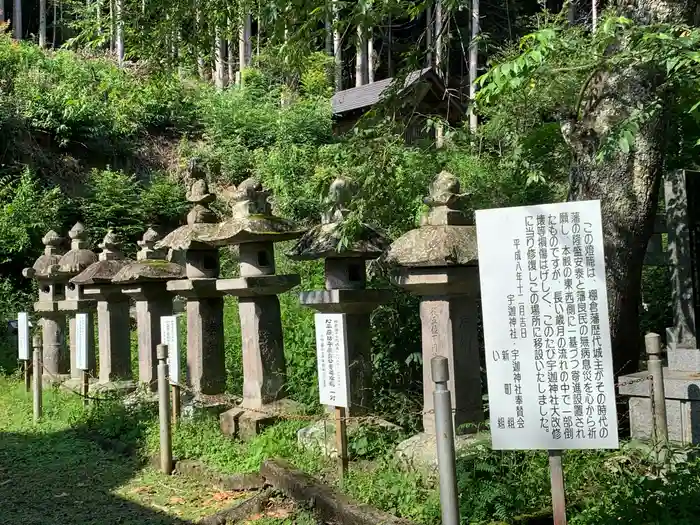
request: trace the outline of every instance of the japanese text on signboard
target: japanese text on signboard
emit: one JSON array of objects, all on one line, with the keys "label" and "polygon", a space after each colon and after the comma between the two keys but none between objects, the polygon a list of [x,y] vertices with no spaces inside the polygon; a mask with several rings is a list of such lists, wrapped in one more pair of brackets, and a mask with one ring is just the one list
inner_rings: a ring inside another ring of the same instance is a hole
[{"label": "japanese text on signboard", "polygon": [[528,207],[477,211],[477,226],[489,393],[494,449],[536,449],[617,448],[618,442],[601,223],[599,201],[587,201]]},{"label": "japanese text on signboard", "polygon": [[349,407],[347,359],[347,344],[345,314],[315,314],[315,321],[320,400],[321,404],[338,407]]}]

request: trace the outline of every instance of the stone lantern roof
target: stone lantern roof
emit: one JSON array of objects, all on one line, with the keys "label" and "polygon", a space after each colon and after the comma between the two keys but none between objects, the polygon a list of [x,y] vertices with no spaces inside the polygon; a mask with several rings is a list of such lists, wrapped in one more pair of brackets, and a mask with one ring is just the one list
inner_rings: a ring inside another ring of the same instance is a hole
[{"label": "stone lantern roof", "polygon": [[69,236],[71,240],[71,249],[60,258],[57,265],[53,266],[50,270],[51,275],[67,280],[79,274],[93,263],[97,262],[98,258],[96,254],[87,248],[85,229],[83,225],[78,221],[69,232]]},{"label": "stone lantern roof", "polygon": [[185,271],[183,267],[177,264],[167,261],[165,252],[161,249],[156,249],[155,246],[160,237],[157,232],[150,227],[138,243],[140,249],[137,253],[137,260],[122,267],[113,278],[112,282],[119,284],[142,282],[149,282],[166,281],[185,277]]},{"label": "stone lantern roof", "polygon": [[429,196],[424,199],[424,203],[429,206],[429,210],[422,219],[420,227],[408,232],[394,242],[386,255],[386,262],[392,266],[415,267],[473,266],[478,265],[478,256],[476,230],[472,220],[461,210],[469,195],[460,193],[460,183],[458,178],[443,170],[431,184]]},{"label": "stone lantern roof", "polygon": [[262,185],[256,178],[247,178],[237,188],[226,192],[225,199],[231,210],[231,217],[220,224],[217,234],[211,238],[211,242],[218,246],[236,245],[245,243],[262,242],[280,242],[295,239],[303,235],[304,230],[288,220],[273,215],[271,206],[268,200],[270,192],[263,189]]},{"label": "stone lantern roof", "polygon": [[51,278],[50,272],[52,267],[58,264],[64,252],[62,249],[64,239],[57,234],[54,230],[50,230],[41,240],[45,247],[44,252],[35,262],[31,268],[25,268],[22,273],[26,278],[47,279]]},{"label": "stone lantern roof", "polygon": [[79,285],[95,285],[111,283],[113,277],[125,266],[132,261],[125,258],[119,248],[119,244],[116,234],[111,230],[109,230],[102,243],[98,246],[101,250],[97,260],[78,275],[69,281]]},{"label": "stone lantern roof", "polygon": [[358,233],[351,242],[340,251],[338,250],[342,234],[341,225],[349,212],[348,206],[357,192],[357,186],[351,179],[339,177],[330,186],[328,196],[325,201],[326,209],[322,217],[322,223],[309,230],[295,245],[287,255],[292,260],[313,260],[323,258],[344,258],[375,259],[385,252],[391,241],[384,235],[369,225],[363,223]]},{"label": "stone lantern roof", "polygon": [[205,176],[200,167],[198,159],[191,159],[189,167],[191,181],[188,189],[186,198],[193,205],[187,216],[187,224],[178,228],[162,239],[155,243],[155,249],[168,248],[176,251],[181,250],[214,248],[208,240],[217,234],[219,227],[217,215],[210,209],[210,204],[216,200],[216,195],[210,193]]}]

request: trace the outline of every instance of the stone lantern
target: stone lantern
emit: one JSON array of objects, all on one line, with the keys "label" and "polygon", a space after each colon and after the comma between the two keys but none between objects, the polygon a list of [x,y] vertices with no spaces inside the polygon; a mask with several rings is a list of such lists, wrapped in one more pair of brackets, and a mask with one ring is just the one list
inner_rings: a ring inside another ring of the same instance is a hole
[{"label": "stone lantern", "polygon": [[224,393],[226,381],[223,320],[223,294],[217,290],[216,284],[219,273],[219,249],[208,241],[219,229],[218,218],[209,206],[217,197],[209,192],[204,174],[199,168],[197,160],[193,159],[189,166],[191,180],[186,199],[193,205],[187,216],[187,224],[175,230],[154,245],[156,249],[168,248],[176,252],[184,252],[185,279],[168,280],[166,287],[169,292],[187,298],[187,381],[197,397]]},{"label": "stone lantern", "polygon": [[389,246],[390,240],[367,224],[363,224],[354,241],[347,246],[339,250],[341,238],[341,224],[348,213],[347,207],[356,193],[356,187],[350,179],[338,178],[331,184],[322,223],[305,234],[289,252],[288,257],[295,260],[310,260],[325,259],[325,290],[300,292],[300,303],[322,313],[346,313],[348,357],[350,379],[350,414],[357,415],[372,407],[372,374],[370,314],[376,307],[388,301],[392,295],[389,290],[367,289],[366,261],[378,258]]},{"label": "stone lantern", "polygon": [[96,307],[96,301],[85,297],[82,287],[69,281],[98,260],[96,254],[87,248],[86,233],[83,225],[78,221],[68,233],[71,240],[71,248],[50,271],[59,283],[65,286],[65,298],[59,302],[58,309],[68,315],[70,351],[70,366],[71,382],[75,383],[81,379],[81,370],[77,369],[76,354],[76,343],[77,339],[76,324],[76,313],[87,313],[88,361],[88,372],[92,375],[96,373],[96,368],[93,313]]},{"label": "stone lantern", "polygon": [[238,407],[221,414],[221,429],[226,434],[246,438],[256,434],[275,418],[269,414],[293,409],[291,401],[285,399],[286,381],[286,363],[284,352],[280,305],[277,295],[289,290],[300,283],[299,274],[276,275],[274,243],[295,239],[305,233],[291,222],[273,215],[268,199],[270,195],[257,180],[251,178],[242,182],[235,191],[228,196],[232,216],[222,224],[215,241],[219,246],[239,246],[239,278],[224,279],[217,281],[217,290],[225,294],[238,297],[242,339],[242,353],[244,378],[242,403]]},{"label": "stone lantern", "polygon": [[97,301],[98,340],[99,352],[99,384],[101,388],[128,389],[133,388],[131,366],[129,297],[121,293],[121,287],[112,283],[112,279],[123,267],[131,262],[124,257],[120,249],[116,235],[110,229],[99,247],[101,251],[98,256],[98,260],[68,282],[82,287],[84,296]]},{"label": "stone lantern", "polygon": [[64,347],[65,321],[65,316],[59,311],[58,304],[65,296],[65,287],[50,272],[53,267],[58,264],[64,252],[62,248],[64,240],[55,231],[51,230],[43,237],[42,241],[45,247],[44,254],[39,257],[31,268],[25,268],[22,273],[24,277],[36,279],[38,286],[38,300],[34,305],[34,311],[40,315],[40,325],[42,329],[43,364],[44,370],[42,376],[44,382],[58,382],[68,378],[70,361]]},{"label": "stone lantern", "polygon": [[408,232],[393,243],[386,256],[387,263],[396,268],[395,281],[397,285],[420,297],[423,367],[424,413],[423,419],[424,433],[411,438],[399,446],[399,455],[430,457],[431,462],[435,461],[435,430],[430,359],[440,354],[448,359],[450,370],[449,388],[452,393],[453,419],[457,435],[476,432],[475,425],[484,420],[481,392],[479,345],[477,326],[479,313],[479,279],[476,230],[472,220],[461,211],[467,196],[460,193],[460,181],[452,174],[442,171],[430,186],[430,195],[423,201],[430,209],[422,219],[420,227]]},{"label": "stone lantern", "polygon": [[153,248],[159,239],[157,232],[150,228],[138,243],[140,249],[137,253],[137,260],[126,265],[112,279],[113,283],[121,286],[122,293],[134,299],[135,304],[138,340],[139,381],[150,386],[153,391],[157,388],[157,365],[156,348],[161,342],[160,317],[173,314],[173,294],[167,290],[167,281],[185,277],[185,271],[182,266],[165,260],[165,252]]}]

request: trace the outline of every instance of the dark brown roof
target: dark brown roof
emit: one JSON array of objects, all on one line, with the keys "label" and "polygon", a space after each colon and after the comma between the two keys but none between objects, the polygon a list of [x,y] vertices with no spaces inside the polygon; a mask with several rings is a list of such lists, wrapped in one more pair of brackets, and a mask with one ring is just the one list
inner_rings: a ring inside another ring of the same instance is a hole
[{"label": "dark brown roof", "polygon": [[[393,78],[389,78],[356,87],[337,92],[331,99],[332,110],[334,115],[338,115],[361,109],[370,107],[380,101],[383,95],[387,94],[395,79]],[[437,85],[443,91],[445,91],[445,87],[440,78],[431,67],[410,72],[405,78],[403,89],[409,88],[420,81],[425,80]]]}]

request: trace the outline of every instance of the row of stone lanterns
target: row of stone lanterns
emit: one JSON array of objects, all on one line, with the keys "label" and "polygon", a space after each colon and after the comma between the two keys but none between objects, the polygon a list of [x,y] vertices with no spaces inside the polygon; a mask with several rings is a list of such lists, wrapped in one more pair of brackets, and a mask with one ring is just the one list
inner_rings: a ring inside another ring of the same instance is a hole
[{"label": "row of stone lanterns", "polygon": [[[160,341],[159,317],[171,314],[175,295],[187,298],[187,386],[201,399],[224,392],[226,380],[224,352],[223,296],[238,296],[242,341],[244,385],[241,405],[221,415],[222,431],[243,436],[256,433],[279,413],[295,409],[286,396],[286,366],[278,295],[300,284],[299,275],[276,275],[274,243],[299,239],[287,255],[294,260],[325,260],[325,290],[301,292],[301,303],[319,312],[345,313],[347,317],[352,416],[372,409],[370,312],[390,298],[390,290],[367,289],[366,261],[381,257],[396,269],[395,283],[420,296],[424,366],[425,431],[429,438],[434,432],[429,374],[430,357],[444,354],[450,361],[456,426],[483,421],[477,332],[478,264],[475,227],[461,210],[465,196],[459,194],[459,180],[444,171],[437,177],[425,202],[430,208],[420,226],[392,243],[381,233],[365,223],[354,240],[339,250],[343,222],[356,189],[350,180],[339,178],[331,186],[322,223],[308,231],[272,214],[269,195],[255,179],[248,179],[224,197],[231,216],[221,223],[209,206],[217,197],[210,193],[205,179],[193,163],[187,199],[192,205],[186,224],[160,240],[152,229],[143,236],[136,261],[128,261],[121,253],[111,232],[104,238],[98,257],[86,248],[83,227],[78,224],[71,231],[71,251],[60,254],[61,238],[52,231],[44,237],[45,252],[25,275],[39,280],[39,301],[34,305],[44,329],[44,362],[48,375],[61,380],[68,371],[62,359],[60,334],[65,313],[97,311],[99,358],[99,385],[128,386],[130,378],[129,299],[136,302],[140,382],[155,385],[156,346]],[[239,278],[220,279],[219,248],[238,246]],[[181,256],[180,264],[166,258],[165,249]],[[71,356],[75,346],[75,321],[71,321]],[[70,375],[78,376],[73,363]]]}]

